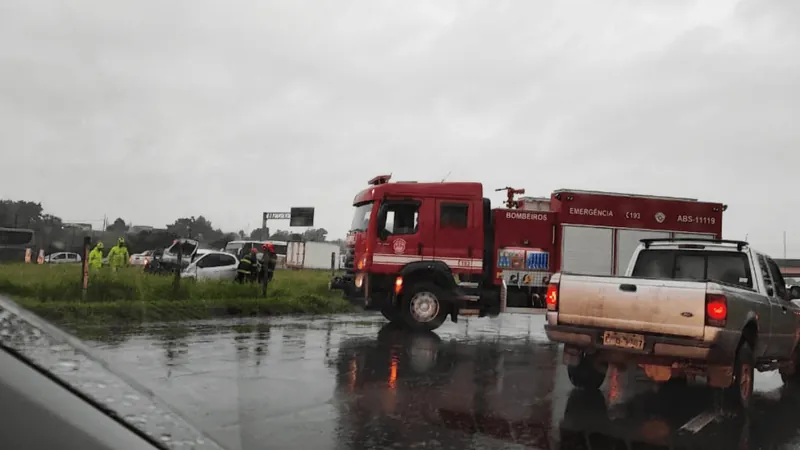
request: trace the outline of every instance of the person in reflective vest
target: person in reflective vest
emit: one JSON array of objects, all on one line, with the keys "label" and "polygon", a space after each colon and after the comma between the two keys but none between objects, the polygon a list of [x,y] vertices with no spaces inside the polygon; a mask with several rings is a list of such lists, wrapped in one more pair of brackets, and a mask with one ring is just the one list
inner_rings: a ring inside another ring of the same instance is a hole
[{"label": "person in reflective vest", "polygon": [[250,254],[242,258],[239,263],[237,270],[237,281],[242,283],[246,280],[251,280],[252,274],[254,274],[257,269],[258,260],[256,255],[257,253],[257,248],[252,248]]},{"label": "person in reflective vest", "polygon": [[124,266],[127,266],[129,263],[129,254],[123,238],[119,238],[117,244],[110,250],[108,255],[109,265],[115,271]]},{"label": "person in reflective vest", "polygon": [[103,264],[103,250],[104,246],[102,242],[98,242],[94,248],[90,251],[88,258],[88,265],[90,269],[100,269]]}]

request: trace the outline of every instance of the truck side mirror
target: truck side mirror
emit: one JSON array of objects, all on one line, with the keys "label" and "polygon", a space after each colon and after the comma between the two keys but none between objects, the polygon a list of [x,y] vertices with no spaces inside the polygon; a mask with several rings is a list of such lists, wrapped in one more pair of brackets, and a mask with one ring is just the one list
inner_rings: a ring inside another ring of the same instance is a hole
[{"label": "truck side mirror", "polygon": [[387,240],[389,236],[389,232],[383,227],[381,227],[378,231],[378,238],[382,241],[383,241]]},{"label": "truck side mirror", "polygon": [[773,297],[774,295],[774,290],[773,286],[767,286],[766,288],[766,292],[769,297]]},{"label": "truck side mirror", "polygon": [[800,299],[800,286],[792,286],[789,290],[789,294],[790,300],[799,299]]}]

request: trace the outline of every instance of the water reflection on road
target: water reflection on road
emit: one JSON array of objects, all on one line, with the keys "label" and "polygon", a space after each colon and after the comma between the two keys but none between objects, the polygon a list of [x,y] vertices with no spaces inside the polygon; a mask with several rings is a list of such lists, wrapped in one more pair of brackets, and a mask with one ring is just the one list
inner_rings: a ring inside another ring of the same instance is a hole
[{"label": "water reflection on road", "polygon": [[[434,334],[414,334],[388,327],[380,317],[358,315],[316,319],[290,319],[206,322],[187,324],[160,324],[137,328],[84,328],[76,332],[117,368],[138,380],[193,422],[230,449],[365,449],[380,448],[475,449],[525,448],[554,449],[661,448],[800,448],[795,411],[800,395],[781,387],[780,377],[773,373],[757,375],[757,405],[749,420],[725,415],[708,389],[700,387],[656,392],[655,386],[637,374],[611,371],[601,395],[572,390],[561,365],[559,348],[547,342],[542,330],[543,317],[506,316],[496,320],[474,319],[444,326]],[[661,446],[639,447],[643,442]]]}]

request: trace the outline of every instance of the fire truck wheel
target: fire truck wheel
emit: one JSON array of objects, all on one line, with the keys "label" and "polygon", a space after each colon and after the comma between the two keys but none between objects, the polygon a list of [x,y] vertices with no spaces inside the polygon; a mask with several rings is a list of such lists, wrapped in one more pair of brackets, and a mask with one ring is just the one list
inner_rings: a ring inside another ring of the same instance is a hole
[{"label": "fire truck wheel", "polygon": [[404,322],[409,328],[417,330],[427,330],[431,331],[442,325],[450,311],[442,301],[445,295],[444,290],[432,283],[428,282],[421,282],[412,285],[404,294],[402,300],[401,314]]}]

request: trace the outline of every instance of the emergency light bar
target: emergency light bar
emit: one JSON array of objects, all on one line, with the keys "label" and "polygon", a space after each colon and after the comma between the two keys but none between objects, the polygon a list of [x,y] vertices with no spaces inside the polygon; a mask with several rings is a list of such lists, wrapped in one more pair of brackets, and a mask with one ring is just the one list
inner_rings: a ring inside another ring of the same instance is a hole
[{"label": "emergency light bar", "polygon": [[387,175],[379,175],[368,181],[368,184],[371,185],[375,186],[388,183],[392,176],[391,174]]}]

